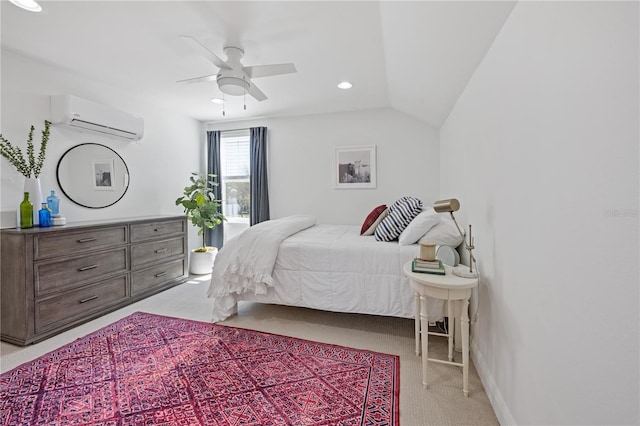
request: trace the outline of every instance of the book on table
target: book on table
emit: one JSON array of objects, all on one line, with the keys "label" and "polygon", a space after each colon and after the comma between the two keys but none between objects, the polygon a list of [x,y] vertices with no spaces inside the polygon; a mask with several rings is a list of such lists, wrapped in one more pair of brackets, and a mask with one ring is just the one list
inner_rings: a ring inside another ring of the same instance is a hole
[{"label": "book on table", "polygon": [[439,268],[420,266],[417,260],[419,259],[414,259],[412,263],[412,272],[423,273],[435,274],[440,275],[445,275],[445,271],[444,266],[440,260],[439,263]]},{"label": "book on table", "polygon": [[442,267],[442,263],[441,261],[437,259],[433,260],[424,260],[419,258],[415,258],[414,260],[416,265],[422,267],[426,267],[438,269]]}]

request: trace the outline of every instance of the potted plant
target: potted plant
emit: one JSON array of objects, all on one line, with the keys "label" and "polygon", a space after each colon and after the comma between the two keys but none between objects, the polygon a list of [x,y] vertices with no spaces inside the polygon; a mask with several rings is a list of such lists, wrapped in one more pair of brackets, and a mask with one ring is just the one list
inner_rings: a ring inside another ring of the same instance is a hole
[{"label": "potted plant", "polygon": [[24,192],[29,192],[32,203],[39,208],[42,198],[39,176],[44,163],[47,145],[50,135],[50,127],[52,123],[45,119],[39,152],[36,158],[33,140],[33,136],[35,129],[33,125],[30,127],[30,131],[28,135],[26,155],[18,146],[15,146],[0,134],[0,155],[7,159],[11,165],[15,167],[17,171],[25,177]]},{"label": "potted plant", "polygon": [[205,229],[213,229],[222,224],[226,219],[221,212],[221,201],[216,199],[213,188],[219,184],[214,180],[217,176],[212,174],[192,173],[190,180],[191,184],[185,187],[182,196],[175,201],[175,205],[181,205],[184,209],[184,211],[191,223],[198,228],[198,235],[202,235],[202,246],[192,250],[190,261],[190,272],[193,274],[207,274],[211,272],[217,251],[216,247],[207,247],[205,240]]}]

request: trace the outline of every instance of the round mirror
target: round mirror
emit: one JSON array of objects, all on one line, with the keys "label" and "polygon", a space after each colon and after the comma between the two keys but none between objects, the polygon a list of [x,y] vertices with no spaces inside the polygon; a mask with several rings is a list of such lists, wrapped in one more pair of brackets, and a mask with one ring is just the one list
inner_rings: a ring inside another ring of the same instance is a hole
[{"label": "round mirror", "polygon": [[108,147],[94,143],[84,143],[71,148],[63,154],[57,165],[57,179],[62,192],[72,201],[81,206],[91,208],[103,208],[113,205],[123,197],[129,187],[129,173],[125,162],[115,151]]}]

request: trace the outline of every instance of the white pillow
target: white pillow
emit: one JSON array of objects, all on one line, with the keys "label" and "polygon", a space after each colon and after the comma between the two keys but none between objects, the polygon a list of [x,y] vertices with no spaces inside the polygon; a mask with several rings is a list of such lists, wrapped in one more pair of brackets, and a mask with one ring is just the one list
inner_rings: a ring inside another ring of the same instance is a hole
[{"label": "white pillow", "polygon": [[[460,234],[456,225],[448,214],[440,214],[441,218],[440,222],[427,231],[422,238],[420,238],[419,242],[433,242],[439,245],[445,245],[453,247],[456,247],[462,243],[464,239]],[[464,228],[462,229],[463,235],[465,234]]]},{"label": "white pillow", "polygon": [[434,226],[439,223],[441,218],[439,214],[434,211],[433,208],[431,208],[422,212],[415,218],[409,224],[402,232],[399,237],[399,245],[404,246],[414,244]]}]

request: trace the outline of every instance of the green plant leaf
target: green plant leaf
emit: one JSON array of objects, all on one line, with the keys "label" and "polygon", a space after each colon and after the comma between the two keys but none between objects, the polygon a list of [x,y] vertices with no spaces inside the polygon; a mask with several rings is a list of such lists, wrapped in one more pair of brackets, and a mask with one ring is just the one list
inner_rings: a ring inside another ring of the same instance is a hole
[{"label": "green plant leaf", "polygon": [[185,187],[183,191],[183,196],[177,198],[175,204],[183,207],[185,213],[192,224],[198,228],[198,234],[203,237],[201,250],[205,250],[204,235],[204,229],[213,229],[227,220],[221,212],[221,202],[215,198],[213,188],[219,184],[214,179],[217,175],[206,175],[198,173],[192,173],[189,179],[191,184]]},{"label": "green plant leaf", "polygon": [[26,158],[22,151],[19,147],[13,145],[5,138],[0,133],[0,153],[9,163],[15,167],[17,171],[26,177],[39,177],[42,168],[44,164],[47,144],[49,139],[51,122],[45,119],[44,131],[43,129],[39,154],[36,159],[35,154],[35,149],[33,143],[33,133],[35,129],[33,125],[30,128],[27,143]]}]

